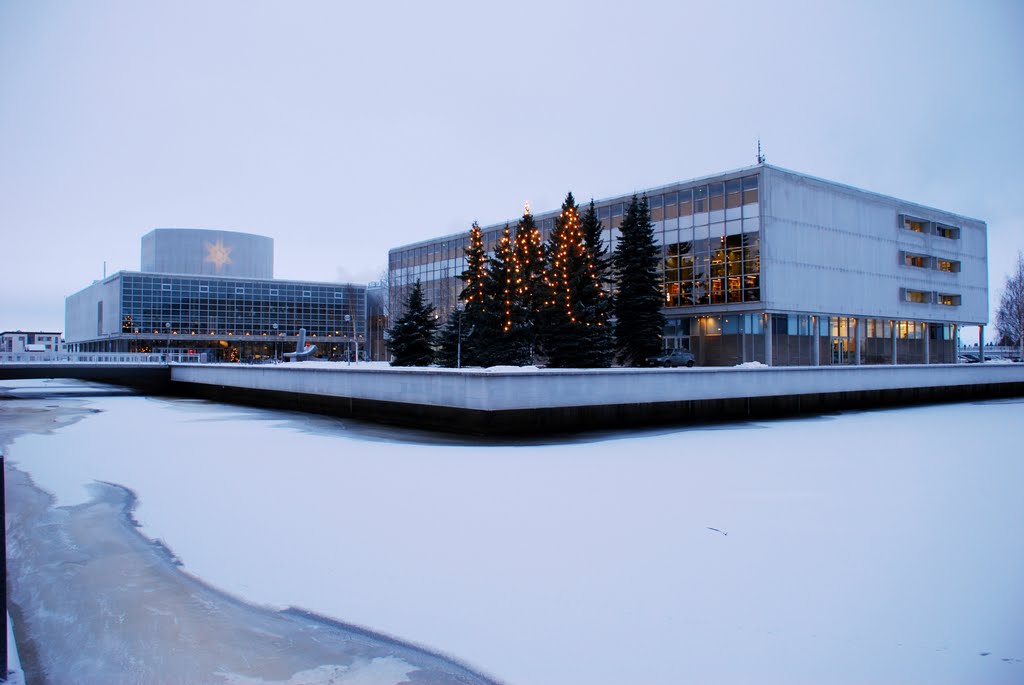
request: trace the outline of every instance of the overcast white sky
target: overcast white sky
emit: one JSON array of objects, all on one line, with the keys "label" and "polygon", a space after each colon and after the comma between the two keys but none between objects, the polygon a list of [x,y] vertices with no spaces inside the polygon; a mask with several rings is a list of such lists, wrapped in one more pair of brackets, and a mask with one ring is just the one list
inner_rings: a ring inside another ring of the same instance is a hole
[{"label": "overcast white sky", "polygon": [[0,0],[0,330],[64,330],[64,298],[108,272],[139,269],[141,236],[156,227],[203,227],[259,233],[275,240],[275,275],[280,278],[366,282],[383,273],[388,248],[515,217],[526,199],[537,212],[556,208],[568,189],[580,198],[603,197],[753,164],[758,135],[772,164],[986,220],[989,226],[990,292],[994,302],[1024,240],[1024,40],[1024,2],[727,3],[518,1],[495,8],[492,3],[190,2]]}]

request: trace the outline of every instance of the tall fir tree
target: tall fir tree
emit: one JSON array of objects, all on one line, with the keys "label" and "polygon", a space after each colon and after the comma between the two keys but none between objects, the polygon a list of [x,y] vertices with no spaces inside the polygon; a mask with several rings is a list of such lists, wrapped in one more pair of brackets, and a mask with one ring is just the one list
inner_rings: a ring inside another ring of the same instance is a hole
[{"label": "tall fir tree", "polygon": [[420,281],[417,280],[406,301],[404,314],[398,319],[390,330],[390,344],[393,358],[391,362],[392,366],[428,366],[434,362],[434,342],[437,326],[432,304],[425,300]]},{"label": "tall fir tree", "polygon": [[[582,229],[587,247],[591,254],[595,271],[602,286],[606,292],[610,291],[612,282],[612,272],[611,259],[603,239],[603,224],[599,218],[593,198],[583,213],[581,220]],[[610,306],[610,298],[608,302]]]},{"label": "tall fir tree", "polygon": [[578,207],[570,191],[563,203],[560,214],[556,219],[549,246],[548,291],[544,320],[544,341],[549,367],[578,367],[589,368],[610,366],[613,354],[609,325],[607,321],[607,295],[603,289],[597,273],[593,252],[587,242]]},{"label": "tall fir tree", "polygon": [[603,238],[603,226],[599,216],[592,198],[582,216],[581,226],[588,252],[591,268],[600,289],[596,292],[588,290],[584,294],[592,296],[594,300],[583,299],[584,303],[594,308],[594,316],[599,325],[598,330],[590,330],[590,340],[592,344],[594,357],[601,363],[595,366],[610,366],[615,354],[612,320],[614,313],[611,292],[613,278],[611,260]]},{"label": "tall fir tree", "polygon": [[466,268],[459,277],[465,284],[459,297],[464,309],[461,315],[461,357],[463,366],[481,366],[483,350],[493,341],[493,337],[497,330],[493,320],[494,302],[487,302],[488,259],[484,246],[481,228],[474,221],[469,234],[469,244],[464,250],[466,257]]},{"label": "tall fir tree", "polygon": [[659,272],[660,251],[655,241],[646,194],[639,200],[634,194],[620,227],[620,238],[613,255],[612,261],[617,287],[614,308],[616,318],[615,335],[616,356],[620,364],[627,366],[647,366],[647,358],[661,353],[665,322],[662,312],[662,290]]},{"label": "tall fir tree", "polygon": [[514,241],[513,263],[514,285],[514,300],[522,314],[522,327],[516,334],[529,349],[529,363],[534,361],[538,348],[543,328],[541,311],[544,307],[544,303],[550,298],[547,287],[546,268],[547,255],[540,232],[527,204],[524,213],[517,225]]},{"label": "tall fir tree", "polygon": [[484,296],[486,311],[484,319],[485,339],[479,347],[479,363],[484,366],[505,365],[521,366],[529,363],[529,345],[525,335],[526,315],[516,294],[516,279],[514,243],[510,227],[506,225],[495,249],[488,261],[488,275],[485,283]]},{"label": "tall fir tree", "polygon": [[468,363],[462,364],[463,360],[467,352],[467,342],[465,331],[462,327],[465,313],[453,308],[444,324],[437,329],[434,342],[436,363],[443,367],[453,368],[463,365],[470,366],[475,364]]}]

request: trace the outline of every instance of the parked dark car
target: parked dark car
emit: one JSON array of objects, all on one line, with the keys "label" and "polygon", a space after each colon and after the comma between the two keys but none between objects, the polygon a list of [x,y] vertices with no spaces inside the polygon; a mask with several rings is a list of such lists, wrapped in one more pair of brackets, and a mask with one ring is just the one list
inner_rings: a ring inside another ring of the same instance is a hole
[{"label": "parked dark car", "polygon": [[695,357],[691,352],[680,349],[674,349],[667,353],[656,357],[650,357],[647,361],[654,366],[671,367],[675,367],[684,366],[689,368],[694,366],[695,362]]},{"label": "parked dark car", "polygon": [[958,355],[958,363],[979,363],[980,361],[978,355],[971,353],[966,353]]}]

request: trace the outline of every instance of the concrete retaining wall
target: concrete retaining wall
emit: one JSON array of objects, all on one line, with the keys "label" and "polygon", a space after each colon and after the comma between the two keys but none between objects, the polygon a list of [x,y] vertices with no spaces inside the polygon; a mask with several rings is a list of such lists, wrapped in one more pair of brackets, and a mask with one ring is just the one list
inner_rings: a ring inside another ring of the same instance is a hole
[{"label": "concrete retaining wall", "polygon": [[231,401],[313,411],[434,429],[494,435],[570,431],[760,416],[798,414],[900,404],[1024,396],[1024,365],[959,365],[786,368],[553,370],[525,371],[362,368],[340,364],[327,366],[298,364],[258,367],[231,365],[173,365],[170,375],[177,392]]}]

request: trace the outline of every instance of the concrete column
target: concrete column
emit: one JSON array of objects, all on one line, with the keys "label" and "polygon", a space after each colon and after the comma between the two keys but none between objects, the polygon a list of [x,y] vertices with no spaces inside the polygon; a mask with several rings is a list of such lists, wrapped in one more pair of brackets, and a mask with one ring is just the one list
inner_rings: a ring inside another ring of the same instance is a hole
[{"label": "concrete column", "polygon": [[772,318],[770,314],[766,313],[762,315],[764,319],[765,353],[765,363],[769,366],[773,366],[773,352],[772,329]]},{"label": "concrete column", "polygon": [[739,314],[740,327],[739,325],[741,340],[741,362],[745,363],[749,361],[747,353],[747,343],[748,333],[747,328],[750,315]]},{"label": "concrete column", "polygon": [[894,365],[898,364],[897,343],[898,339],[897,322],[894,320],[890,321],[891,333],[891,363]]},{"label": "concrete column", "polygon": [[863,356],[863,347],[865,338],[864,333],[864,318],[859,317],[854,319],[856,328],[854,337],[856,350],[855,353],[855,365],[861,365]]},{"label": "concrete column", "polygon": [[930,324],[924,321],[924,328],[923,332],[924,340],[924,363],[929,365],[930,361]]},{"label": "concrete column", "polygon": [[812,337],[813,343],[813,364],[820,367],[820,325],[818,316],[811,316],[813,331]]},{"label": "concrete column", "polygon": [[985,358],[984,351],[984,325],[979,325],[979,361],[983,363]]}]

